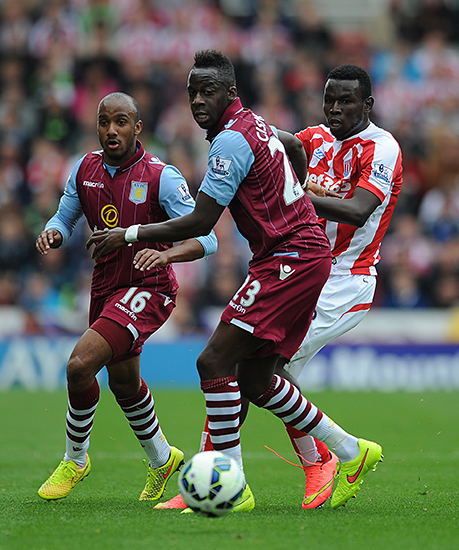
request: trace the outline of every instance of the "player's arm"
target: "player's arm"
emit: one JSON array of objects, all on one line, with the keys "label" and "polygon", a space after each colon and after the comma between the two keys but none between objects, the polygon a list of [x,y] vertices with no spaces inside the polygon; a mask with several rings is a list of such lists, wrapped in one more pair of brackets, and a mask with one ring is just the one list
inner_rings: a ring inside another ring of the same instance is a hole
[{"label": "player's arm", "polygon": [[36,248],[40,254],[47,254],[50,248],[58,248],[68,240],[83,212],[76,188],[76,175],[84,157],[76,163],[76,164],[69,177],[63,194],[60,200],[57,212],[47,223],[44,229],[39,235],[36,240]]},{"label": "player's arm", "polygon": [[363,226],[374,211],[381,203],[380,199],[370,191],[357,186],[352,197],[347,199],[328,197],[321,197],[313,195],[309,195],[319,217],[332,221],[343,223],[359,227]]},{"label": "player's arm", "polygon": [[[167,165],[162,171],[160,178],[158,199],[160,207],[164,210],[171,219],[180,217],[191,213],[195,207],[195,201],[190,192],[187,182],[179,170],[175,167],[171,165]],[[207,256],[216,252],[218,248],[218,241],[213,230],[208,235],[200,236],[196,239],[203,247],[193,247],[187,246],[187,251],[183,260],[180,255],[180,244],[176,244],[174,254],[174,261],[190,261],[189,255],[188,251],[193,248],[197,251],[203,249],[203,255]],[[203,257],[200,253],[198,257]],[[191,259],[197,259],[196,257]]]},{"label": "player's arm", "polygon": [[63,238],[61,233],[55,229],[49,229],[47,230],[43,230],[38,236],[36,240],[36,248],[41,255],[46,255],[51,248],[58,248],[61,246]]},{"label": "player's arm", "polygon": [[199,240],[193,238],[184,241],[178,245],[163,251],[145,248],[136,253],[134,260],[134,267],[142,271],[151,269],[155,267],[162,267],[170,263],[193,261],[197,259],[202,258],[205,254],[205,249]]},{"label": "player's arm", "polygon": [[155,224],[132,226],[128,229],[116,228],[106,231],[95,231],[85,245],[88,250],[94,243],[95,247],[91,256],[96,260],[108,252],[122,248],[130,242],[140,241],[145,242],[177,242],[209,234],[219,219],[225,207],[218,204],[216,200],[204,193],[199,191],[196,201],[195,208],[190,214]]},{"label": "player's arm", "polygon": [[[188,239],[170,248],[160,251],[152,249],[144,249],[138,252],[134,259],[134,266],[143,271],[157,266],[161,267],[171,263],[192,261],[215,253],[218,247],[218,242],[215,234],[212,230],[208,235],[196,238]],[[161,207],[171,219],[186,215],[194,210],[195,202],[189,190],[186,180],[176,167],[169,165],[162,170],[160,180],[158,200]]]},{"label": "player's arm", "polygon": [[278,130],[278,137],[284,146],[293,168],[301,184],[303,185],[306,179],[307,175],[308,160],[302,142],[292,134],[283,130]]},{"label": "player's arm", "polygon": [[348,224],[359,227],[363,226],[371,215],[382,202],[387,195],[391,192],[393,173],[397,165],[400,153],[400,148],[395,140],[386,137],[376,142],[375,147],[370,146],[363,150],[360,158],[361,162],[359,182],[351,198],[339,199],[310,196],[319,216],[329,220]]}]

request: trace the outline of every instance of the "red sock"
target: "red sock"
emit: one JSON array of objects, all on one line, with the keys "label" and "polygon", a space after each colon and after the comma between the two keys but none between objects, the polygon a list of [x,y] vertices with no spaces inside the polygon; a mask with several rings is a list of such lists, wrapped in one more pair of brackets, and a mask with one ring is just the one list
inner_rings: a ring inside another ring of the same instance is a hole
[{"label": "red sock", "polygon": [[321,461],[323,462],[327,462],[331,457],[330,452],[327,446],[324,442],[319,441],[318,439],[314,438],[314,441],[318,452],[321,456]]},{"label": "red sock", "polygon": [[209,431],[209,426],[208,428],[209,422],[208,417],[206,417],[206,420],[204,429],[201,436],[201,442],[199,451],[201,452],[206,451],[212,451],[215,449],[214,448],[211,441]]}]

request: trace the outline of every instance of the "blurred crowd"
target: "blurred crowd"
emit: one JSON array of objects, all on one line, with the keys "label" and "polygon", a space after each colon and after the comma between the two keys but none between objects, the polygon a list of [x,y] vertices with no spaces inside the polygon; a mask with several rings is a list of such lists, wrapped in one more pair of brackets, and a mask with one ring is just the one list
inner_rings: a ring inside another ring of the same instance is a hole
[{"label": "blurred crowd", "polygon": [[[99,148],[96,133],[96,113],[99,100],[108,93],[120,90],[133,95],[139,101],[144,128],[140,138],[147,150],[180,169],[195,194],[206,168],[208,146],[204,133],[190,116],[185,83],[196,49],[220,48],[234,61],[241,101],[278,127],[292,132],[323,121],[321,102],[324,79],[331,68],[343,63],[356,63],[366,68],[372,77],[376,102],[372,120],[393,133],[401,145],[404,158],[404,183],[396,212],[383,244],[375,306],[391,308],[448,308],[459,305],[459,0],[381,0],[376,19],[342,27],[320,15],[319,0],[146,0],[2,0],[0,10],[0,311],[22,311],[24,332],[31,334],[78,334],[86,328],[92,262],[83,246],[90,232],[83,219],[67,245],[42,257],[34,249],[35,238],[55,211],[71,167],[85,153]],[[181,288],[170,331],[179,335],[208,333],[226,303],[241,283],[249,256],[245,242],[238,234],[227,212],[217,224],[219,251],[213,258],[176,266]],[[345,3],[335,0],[336,10],[345,10]]]}]

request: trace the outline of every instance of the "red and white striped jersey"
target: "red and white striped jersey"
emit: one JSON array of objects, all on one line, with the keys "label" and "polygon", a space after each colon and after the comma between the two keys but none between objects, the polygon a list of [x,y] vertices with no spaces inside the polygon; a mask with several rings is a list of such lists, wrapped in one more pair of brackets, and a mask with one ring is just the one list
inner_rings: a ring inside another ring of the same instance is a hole
[{"label": "red and white striped jersey", "polygon": [[376,275],[375,265],[380,261],[380,245],[391,219],[402,184],[402,157],[399,144],[390,133],[371,123],[365,130],[343,141],[337,140],[326,126],[322,125],[307,128],[297,133],[296,137],[302,141],[309,162],[307,182],[318,184],[327,189],[339,193],[344,200],[353,196],[356,187],[361,187],[375,194],[382,201],[361,228],[347,224],[328,221],[321,219],[331,244],[334,259],[332,272],[349,272],[353,274]]}]

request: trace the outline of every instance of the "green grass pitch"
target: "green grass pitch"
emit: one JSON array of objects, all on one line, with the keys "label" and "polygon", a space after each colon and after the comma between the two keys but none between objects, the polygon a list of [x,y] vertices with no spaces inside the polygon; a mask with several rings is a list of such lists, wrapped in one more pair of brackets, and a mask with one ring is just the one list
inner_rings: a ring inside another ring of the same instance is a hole
[{"label": "green grass pitch", "polygon": [[[64,391],[52,393],[15,391],[0,393],[0,549],[42,550],[207,549],[225,550],[348,549],[394,550],[458,548],[459,496],[458,484],[459,462],[458,393],[341,393],[325,392],[307,396],[352,434],[377,441],[383,446],[384,462],[366,477],[361,489],[345,508],[332,511],[328,503],[321,509],[309,511],[300,509],[305,484],[302,471],[283,462],[264,446],[269,446],[291,461],[297,462],[282,423],[269,413],[252,407],[242,431],[242,444],[246,474],[257,501],[253,513],[232,514],[216,519],[181,514],[177,511],[155,511],[149,502],[137,501],[147,477],[142,463],[143,453],[111,394],[104,389],[96,415],[90,450],[93,467],[91,474],[64,501],[46,502],[37,497],[37,489],[61,460],[64,448],[66,395]],[[183,449],[188,459],[197,451],[204,420],[204,399],[199,391],[155,391],[153,387],[157,413],[169,442]],[[174,496],[177,491],[177,475],[168,484],[166,497]]]}]

